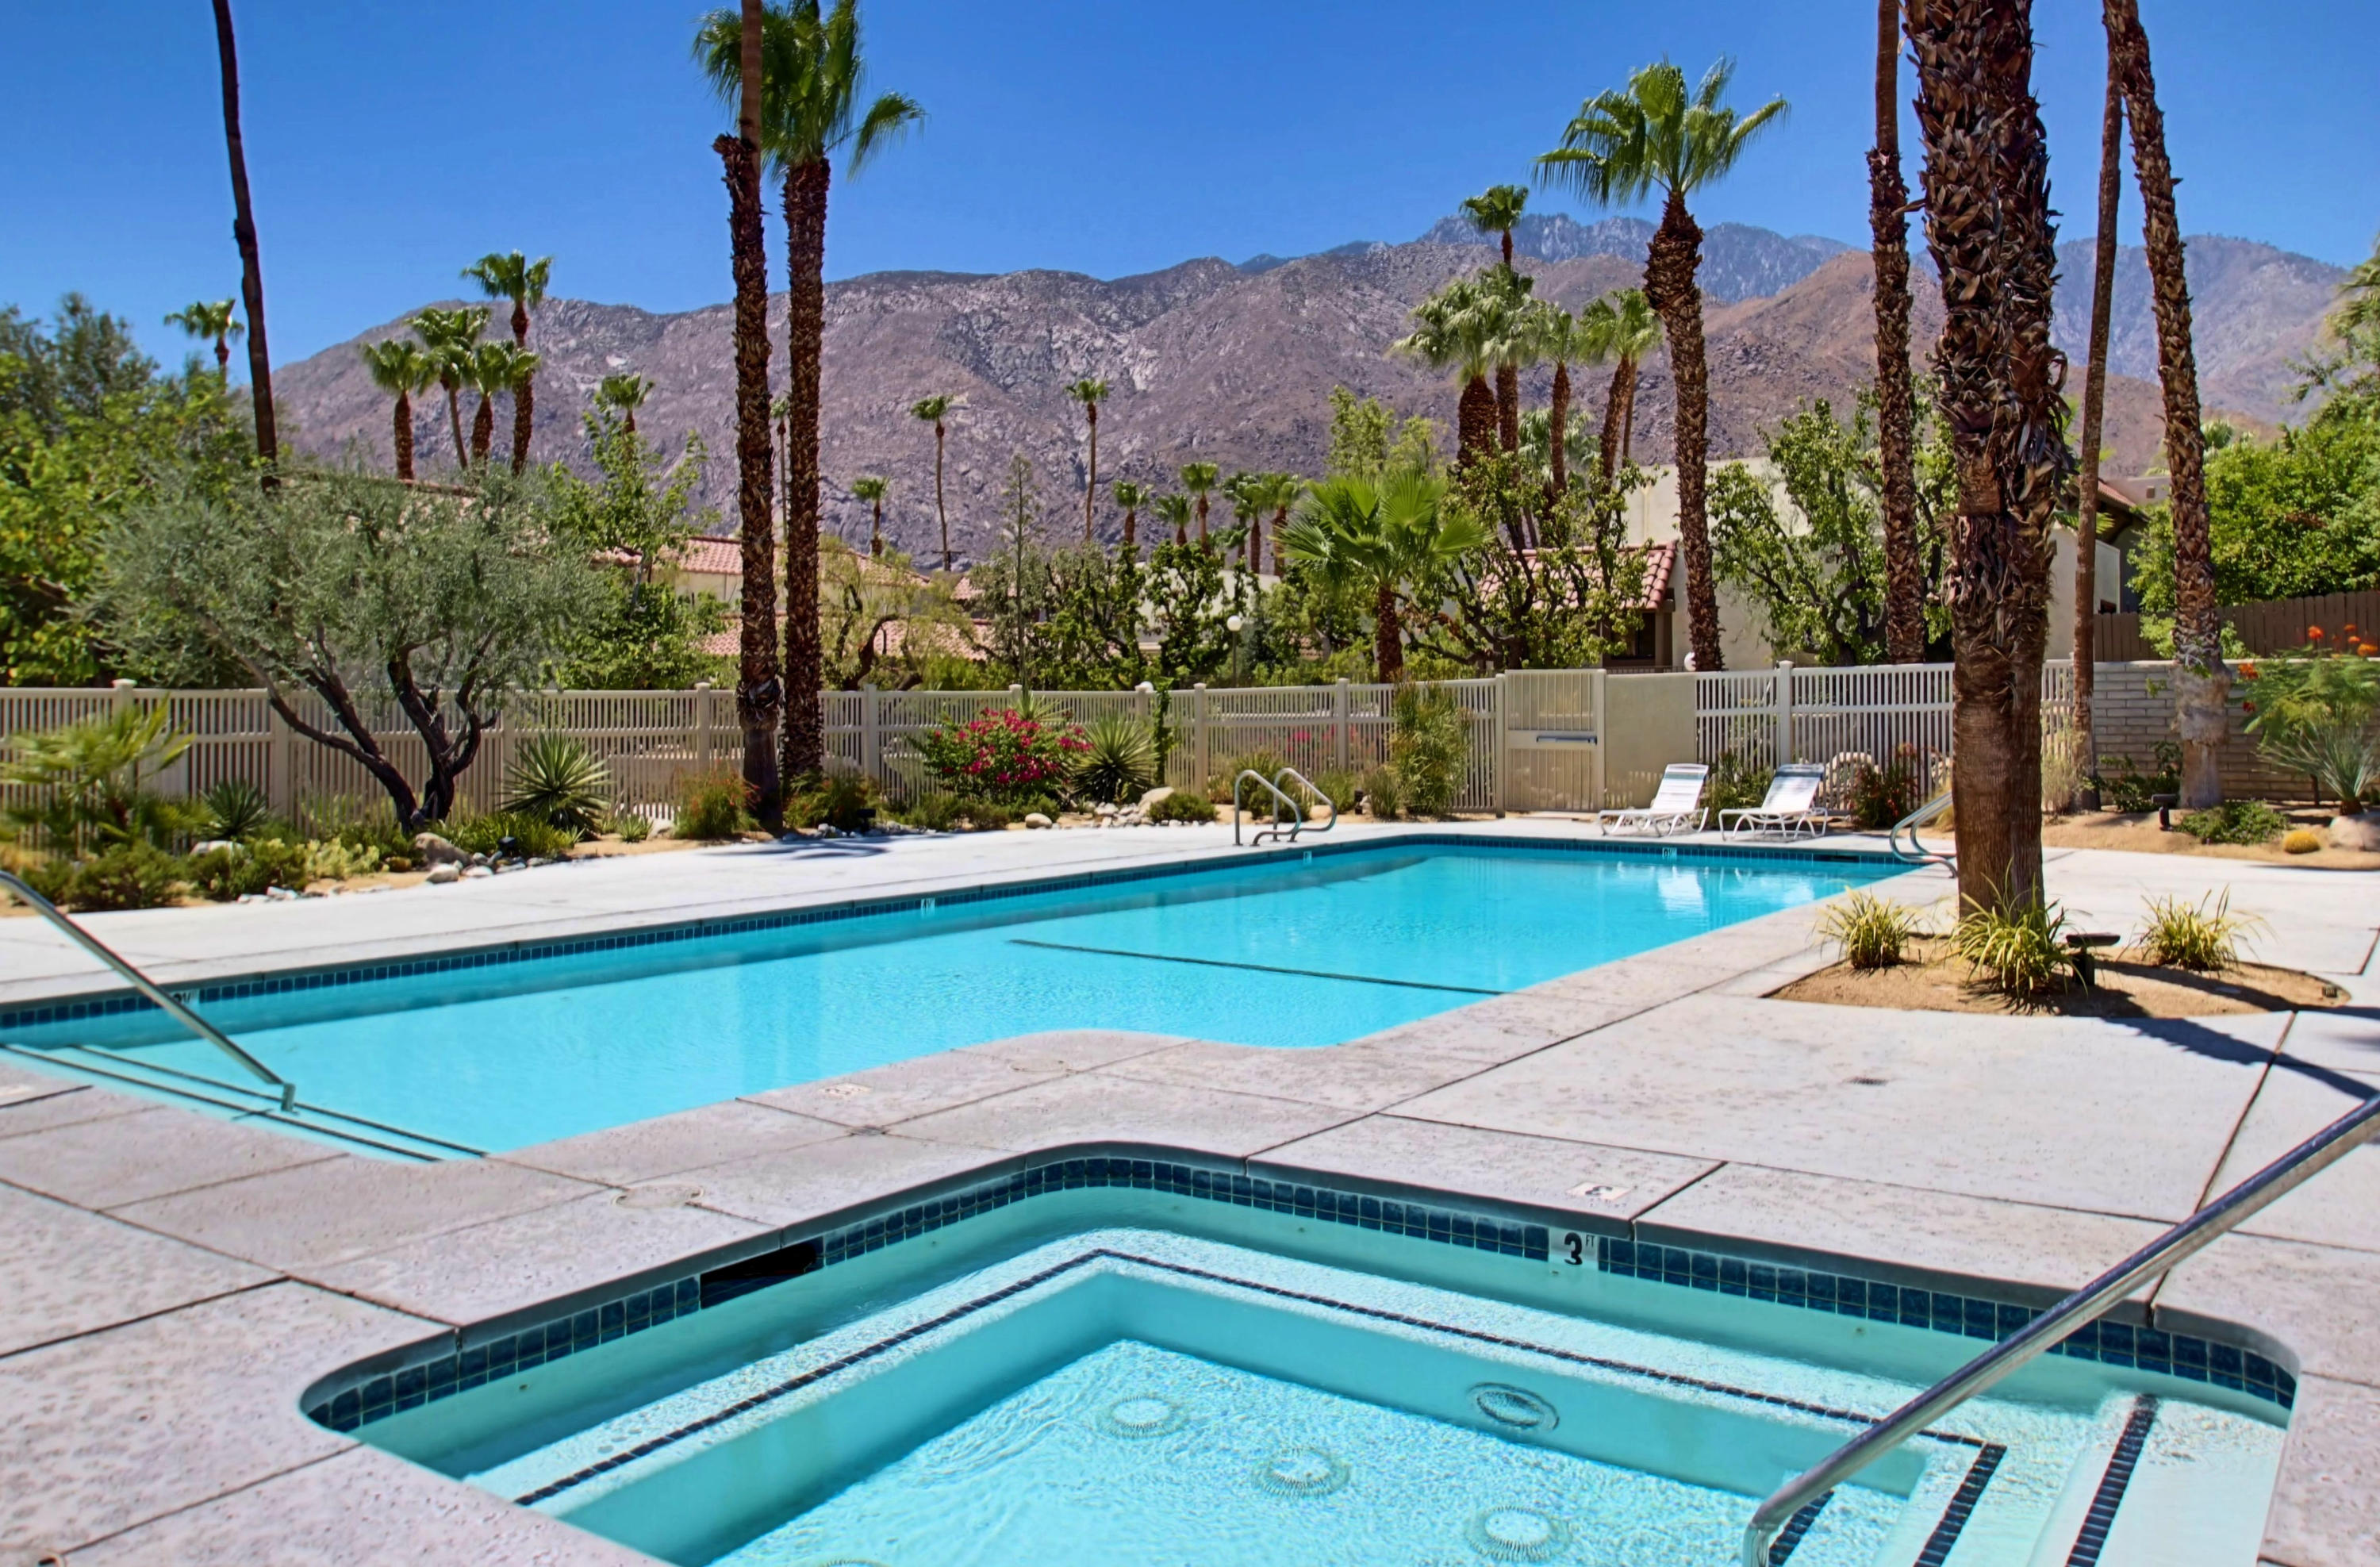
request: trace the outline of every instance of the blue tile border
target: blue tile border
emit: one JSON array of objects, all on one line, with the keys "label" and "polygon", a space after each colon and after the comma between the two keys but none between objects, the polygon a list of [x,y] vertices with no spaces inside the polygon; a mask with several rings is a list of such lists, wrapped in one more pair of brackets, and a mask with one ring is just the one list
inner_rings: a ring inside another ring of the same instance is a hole
[{"label": "blue tile border", "polygon": [[[1548,1226],[1476,1211],[1162,1159],[1094,1156],[1047,1160],[1009,1174],[802,1239],[735,1263],[703,1269],[521,1329],[499,1338],[391,1372],[359,1374],[318,1393],[305,1412],[320,1425],[344,1432],[884,1248],[1037,1197],[1087,1188],[1146,1190],[1325,1221],[1532,1261],[1549,1261],[1554,1236]],[[2019,1330],[2038,1314],[2023,1306],[1906,1287],[1850,1275],[1775,1267],[1737,1257],[1597,1236],[1596,1268],[1622,1277],[1993,1341]],[[2291,1408],[2296,1386],[2290,1374],[2259,1354],[2197,1338],[2103,1322],[2081,1329],[2051,1352],[2215,1384]]]},{"label": "blue tile border", "polygon": [[[575,957],[712,938],[730,938],[794,928],[1183,876],[1214,874],[1251,866],[1424,847],[1516,849],[1642,859],[1879,866],[1891,863],[1881,853],[1677,844],[1599,839],[1544,839],[1415,833],[1390,841],[1305,845],[1252,852],[1226,862],[1172,862],[959,889],[937,893],[856,900],[769,914],[639,928],[601,936],[526,941],[499,947],[468,949],[386,962],[336,966],[268,976],[237,977],[174,988],[182,1000],[199,1005]],[[32,1028],[155,1010],[147,998],[128,990],[93,993],[0,1010],[0,1031]]]}]

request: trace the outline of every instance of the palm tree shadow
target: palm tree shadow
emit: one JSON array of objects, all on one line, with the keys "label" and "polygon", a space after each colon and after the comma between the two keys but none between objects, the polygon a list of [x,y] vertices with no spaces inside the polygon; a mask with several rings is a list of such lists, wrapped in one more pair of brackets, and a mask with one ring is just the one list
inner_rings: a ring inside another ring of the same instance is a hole
[{"label": "palm tree shadow", "polygon": [[840,859],[869,857],[888,853],[891,845],[884,841],[852,837],[840,837],[832,839],[781,839],[760,847],[763,854],[803,859]]},{"label": "palm tree shadow", "polygon": [[[2157,1019],[2117,1017],[2109,1018],[2146,1037],[2207,1059],[2245,1066],[2269,1065],[2273,1070],[2289,1072],[2331,1088],[2358,1102],[2380,1094],[2380,1083],[2287,1053],[2286,1039],[2279,1051],[2231,1036],[2197,1019]],[[2368,1037],[2357,1041],[2370,1047],[2372,1071],[2380,1075],[2380,1006],[2344,1006],[2306,1013],[2307,1016],[2352,1019],[2368,1026]]]}]

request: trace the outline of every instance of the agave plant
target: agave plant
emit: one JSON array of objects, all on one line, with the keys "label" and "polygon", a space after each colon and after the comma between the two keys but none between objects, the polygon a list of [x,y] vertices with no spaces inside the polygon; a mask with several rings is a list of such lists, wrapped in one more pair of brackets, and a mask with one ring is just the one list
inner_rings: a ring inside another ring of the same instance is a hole
[{"label": "agave plant", "polygon": [[518,748],[507,774],[502,808],[505,813],[536,819],[583,838],[597,832],[610,812],[611,780],[606,768],[581,742],[564,735],[543,734],[531,736]]},{"label": "agave plant", "polygon": [[1119,803],[1135,798],[1151,785],[1155,773],[1155,747],[1148,725],[1127,715],[1111,713],[1094,718],[1086,730],[1088,749],[1080,754],[1074,779],[1079,795],[1093,801]]},{"label": "agave plant", "polygon": [[273,821],[270,803],[263,790],[248,778],[229,777],[206,789],[201,799],[208,818],[206,830],[211,837],[232,842],[243,841],[257,834]]}]

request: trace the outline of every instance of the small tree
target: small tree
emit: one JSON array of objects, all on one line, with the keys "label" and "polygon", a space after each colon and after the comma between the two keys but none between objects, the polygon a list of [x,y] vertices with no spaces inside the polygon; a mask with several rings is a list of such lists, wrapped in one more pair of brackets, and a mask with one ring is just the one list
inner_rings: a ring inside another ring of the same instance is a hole
[{"label": "small tree", "polygon": [[925,577],[915,570],[910,558],[896,551],[880,557],[864,554],[842,540],[829,534],[820,540],[820,610],[825,677],[834,688],[853,691],[868,683],[885,689],[910,689],[924,683],[930,661],[962,655],[971,643],[974,628],[954,597],[951,579],[947,576]]},{"label": "small tree", "polygon": [[715,511],[694,504],[703,479],[708,449],[691,433],[675,463],[665,464],[662,448],[639,437],[627,414],[599,394],[597,408],[583,419],[599,477],[591,481],[557,468],[551,474],[551,528],[605,566],[601,587],[584,617],[573,625],[550,677],[554,684],[597,689],[680,689],[721,674],[721,657],[705,650],[703,642],[727,626],[727,607],[714,597],[680,593],[655,574],[698,533],[718,523]]},{"label": "small tree", "polygon": [[[263,687],[273,711],[297,732],[358,762],[382,785],[408,832],[443,819],[507,695],[535,678],[601,591],[595,570],[576,541],[557,537],[544,489],[499,470],[481,473],[469,495],[430,493],[353,472],[298,475],[273,492],[210,497],[188,489],[128,514],[107,542],[98,613],[132,665],[166,683],[203,684],[237,669]],[[392,705],[420,739],[428,760],[418,786],[373,735]],[[327,727],[297,706],[299,687],[314,693],[331,713]]]},{"label": "small tree", "polygon": [[1566,490],[1548,503],[1545,473],[1528,457],[1496,454],[1476,459],[1458,476],[1445,504],[1450,519],[1463,526],[1475,547],[1439,555],[1411,594],[1416,605],[1439,605],[1438,613],[1419,619],[1415,649],[1482,671],[1591,667],[1629,648],[1642,621],[1646,553],[1627,541],[1626,494],[1650,481],[1638,470],[1628,470],[1608,485],[1592,468],[1569,473]]}]

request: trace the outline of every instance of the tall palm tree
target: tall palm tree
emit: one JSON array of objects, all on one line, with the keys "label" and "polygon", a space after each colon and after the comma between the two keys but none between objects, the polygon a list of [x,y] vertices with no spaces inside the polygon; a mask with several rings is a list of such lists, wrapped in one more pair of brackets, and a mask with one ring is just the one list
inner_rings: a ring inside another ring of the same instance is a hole
[{"label": "tall palm tree", "polygon": [[419,344],[407,339],[393,338],[361,347],[360,354],[375,384],[395,396],[393,440],[396,478],[408,483],[415,479],[414,461],[415,437],[412,395],[436,383],[437,362]]},{"label": "tall palm tree", "polygon": [[1610,481],[1621,467],[1633,463],[1633,415],[1639,368],[1644,358],[1660,344],[1662,326],[1642,290],[1626,288],[1593,301],[1581,314],[1582,329],[1596,362],[1613,362],[1614,369],[1600,436],[1599,459],[1604,479]]},{"label": "tall palm tree", "polygon": [[[833,159],[842,158],[852,174],[924,119],[915,101],[892,92],[866,100],[866,69],[856,0],[838,0],[823,13],[818,0],[789,0],[759,18],[762,91],[759,142],[782,177],[790,277],[788,393],[794,400],[788,455],[790,504],[786,515],[785,716],[781,737],[781,771],[787,777],[814,775],[823,770],[822,662],[818,601],[819,452],[825,236]],[[731,80],[730,60],[740,63],[745,27],[740,18],[719,10],[705,19],[698,47],[715,85]]]},{"label": "tall palm tree", "polygon": [[767,18],[762,0],[742,0],[738,12],[711,12],[697,29],[692,54],[722,102],[736,110],[735,132],[713,140],[729,198],[736,395],[740,590],[737,715],[743,738],[742,778],[754,795],[763,823],[782,819],[778,733],[784,695],[778,638],[778,561],[770,396],[767,281],[761,181],[767,80],[764,59]]},{"label": "tall palm tree", "polygon": [[1465,199],[1460,203],[1462,213],[1476,232],[1500,236],[1501,264],[1508,270],[1513,266],[1514,253],[1512,233],[1525,208],[1529,191],[1523,186],[1498,184],[1479,196]]},{"label": "tall palm tree", "polygon": [[1360,479],[1324,480],[1310,488],[1295,519],[1280,533],[1280,544],[1291,559],[1313,563],[1328,581],[1370,592],[1374,605],[1376,676],[1383,683],[1404,678],[1400,597],[1404,586],[1437,564],[1478,550],[1488,540],[1479,523],[1444,509],[1446,481],[1434,475],[1402,471],[1377,485]]},{"label": "tall palm tree", "polygon": [[1549,497],[1557,498],[1568,492],[1567,439],[1572,394],[1570,365],[1596,362],[1600,346],[1578,319],[1563,309],[1547,302],[1531,314],[1531,322],[1538,358],[1555,365],[1548,412],[1549,427]]},{"label": "tall palm tree", "polygon": [[1136,546],[1136,522],[1139,510],[1149,504],[1152,492],[1145,487],[1131,480],[1118,480],[1111,487],[1114,503],[1124,512],[1122,539],[1123,546],[1129,551]]},{"label": "tall palm tree", "polygon": [[616,373],[603,376],[593,395],[598,406],[616,412],[623,417],[626,431],[633,435],[637,429],[637,411],[649,399],[653,383],[647,378],[632,373]]},{"label": "tall palm tree", "polygon": [[943,463],[947,416],[960,404],[960,400],[947,395],[937,394],[920,399],[909,408],[912,417],[932,426],[935,441],[935,494],[941,545],[942,568],[946,573],[954,567],[944,497]]},{"label": "tall palm tree", "polygon": [[[462,271],[461,277],[478,284],[487,298],[511,300],[510,327],[515,346],[526,351],[530,322],[530,310],[544,301],[550,283],[552,257],[546,257],[531,261],[518,249],[508,253],[491,252]],[[534,377],[522,381],[514,397],[516,472],[524,465],[534,418]]]},{"label": "tall palm tree", "polygon": [[2046,142],[2030,81],[2032,41],[2027,0],[1909,0],[1904,18],[1918,74],[1917,118],[1925,139],[1925,230],[1946,308],[1934,356],[1940,411],[1953,444],[1959,479],[1945,590],[1954,631],[1953,788],[1960,804],[1959,890],[1965,905],[2011,913],[2039,906],[2042,896],[2040,688],[2047,636],[2047,542],[2074,464],[2064,442],[2064,408],[2050,332],[2057,239],[2048,204]]},{"label": "tall palm tree", "polygon": [[1088,463],[1084,503],[1084,541],[1087,544],[1093,541],[1094,502],[1098,479],[1098,445],[1099,405],[1110,395],[1110,383],[1103,379],[1083,378],[1067,387],[1067,396],[1082,405],[1087,418],[1088,440]]},{"label": "tall palm tree", "polygon": [[242,328],[235,315],[237,300],[225,299],[215,301],[199,301],[164,316],[164,324],[181,327],[191,338],[212,342],[220,380],[227,385],[230,338],[242,335]]},{"label": "tall palm tree", "polygon": [[1457,408],[1458,466],[1465,466],[1476,456],[1493,449],[1498,440],[1499,404],[1487,378],[1495,368],[1494,312],[1482,309],[1482,287],[1477,278],[1457,278],[1423,301],[1412,311],[1415,331],[1391,346],[1391,351],[1415,357],[1434,369],[1453,370],[1463,385]]},{"label": "tall palm tree", "polygon": [[[1263,476],[1264,481],[1258,492],[1261,503],[1272,515],[1274,558],[1273,571],[1276,577],[1283,573],[1284,556],[1281,538],[1290,512],[1305,492],[1305,483],[1293,473],[1275,472]],[[1252,568],[1261,570],[1260,563],[1251,556]]]},{"label": "tall palm tree", "polygon": [[1875,101],[1876,140],[1869,155],[1881,519],[1886,573],[1885,630],[1888,655],[1893,662],[1914,663],[1925,657],[1924,573],[1918,548],[1914,468],[1914,391],[1909,359],[1911,308],[1906,216],[1909,200],[1899,151],[1900,0],[1878,0]]},{"label": "tall palm tree", "polygon": [[1508,456],[1519,450],[1520,373],[1541,362],[1541,339],[1535,321],[1539,303],[1528,298],[1533,281],[1501,267],[1485,277],[1478,309],[1496,370],[1495,384],[1499,444]]},{"label": "tall palm tree", "polygon": [[[247,173],[241,128],[237,48],[228,0],[213,0],[212,9],[218,43],[220,81],[226,145],[235,209],[234,236],[242,264],[242,298],[248,324],[248,351],[256,445],[259,458],[269,467],[277,462],[277,436],[267,342],[260,249]],[[268,472],[264,481],[269,487],[273,480]]]},{"label": "tall palm tree", "polygon": [[1151,504],[1151,511],[1160,521],[1172,524],[1174,534],[1173,542],[1178,545],[1187,544],[1188,539],[1188,526],[1194,512],[1193,503],[1186,494],[1164,494],[1157,496]]},{"label": "tall palm tree", "polygon": [[1241,470],[1221,486],[1232,505],[1234,521],[1238,526],[1240,556],[1243,569],[1255,570],[1257,566],[1264,504],[1260,491],[1267,476],[1252,470]]},{"label": "tall palm tree", "polygon": [[2169,507],[2174,537],[2176,726],[2181,745],[2180,805],[2192,809],[2214,806],[2223,797],[2217,758],[2228,726],[2225,709],[2231,678],[2220,650],[2221,624],[2211,557],[2210,515],[2204,478],[2204,448],[2183,246],[2175,203],[2173,176],[2146,36],[2134,0],[2104,0],[2104,18],[2110,55],[2121,80],[2138,187],[2143,208],[2144,242],[2158,336]]},{"label": "tall palm tree", "polygon": [[1540,182],[1562,184],[1599,206],[1631,202],[1658,188],[1663,194],[1663,217],[1650,245],[1644,293],[1666,326],[1676,388],[1675,440],[1681,543],[1686,563],[1691,640],[1697,668],[1709,671],[1724,667],[1706,505],[1708,399],[1700,294],[1696,282],[1702,231],[1689,211],[1687,198],[1728,174],[1755,136],[1784,115],[1787,103],[1780,97],[1742,116],[1720,103],[1733,72],[1732,62],[1721,58],[1690,94],[1683,71],[1667,61],[1637,69],[1624,90],[1609,91],[1587,102],[1565,129],[1560,146],[1536,159]]},{"label": "tall palm tree", "polygon": [[871,504],[873,511],[869,553],[871,557],[880,557],[883,553],[882,519],[883,503],[889,489],[889,481],[881,476],[861,476],[853,480],[850,489],[854,498]]},{"label": "tall palm tree", "polygon": [[[468,383],[478,391],[479,401],[471,425],[470,466],[482,468],[489,459],[493,431],[493,401],[498,395],[516,395],[518,385],[535,371],[538,357],[502,340],[479,344],[471,356]],[[516,444],[515,472],[525,463],[526,452]]]},{"label": "tall palm tree", "polygon": [[445,395],[455,464],[459,468],[468,464],[459,408],[459,393],[472,382],[473,357],[490,312],[484,308],[465,307],[450,310],[437,308],[423,309],[412,321],[413,329],[425,344],[435,369],[435,379]]},{"label": "tall palm tree", "polygon": [[2123,129],[2123,91],[2116,59],[2111,51],[2104,110],[2091,311],[2082,402],[2077,514],[2074,623],[2071,656],[2074,684],[2073,733],[2077,743],[2084,804],[2097,807],[2097,758],[2095,736],[2096,577],[2100,473],[2114,275],[2118,258],[2118,230]]},{"label": "tall palm tree", "polygon": [[1202,543],[1208,539],[1209,494],[1219,481],[1220,470],[1216,464],[1201,462],[1184,464],[1178,471],[1179,480],[1193,500],[1197,525],[1197,537]]}]

